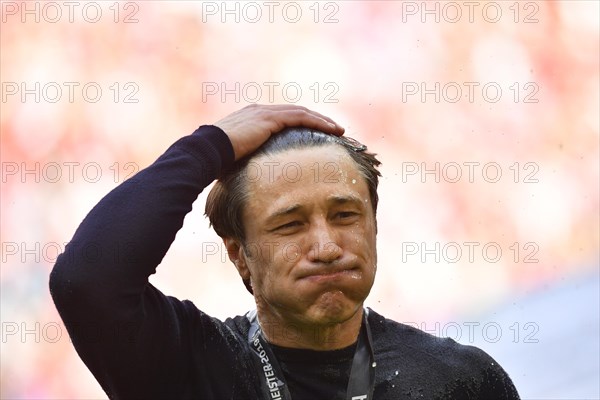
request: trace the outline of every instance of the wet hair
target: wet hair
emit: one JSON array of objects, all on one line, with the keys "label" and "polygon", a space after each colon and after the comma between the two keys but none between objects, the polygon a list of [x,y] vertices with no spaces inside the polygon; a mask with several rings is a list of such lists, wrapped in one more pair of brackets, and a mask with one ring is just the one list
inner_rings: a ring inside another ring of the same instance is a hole
[{"label": "wet hair", "polygon": [[339,137],[302,127],[287,128],[274,135],[253,153],[235,162],[232,168],[223,172],[209,193],[206,202],[205,213],[216,233],[223,238],[227,237],[239,241],[241,245],[245,245],[245,231],[242,218],[244,209],[249,197],[247,187],[248,182],[247,167],[252,160],[265,155],[273,155],[291,149],[300,149],[333,145],[341,146],[354,161],[360,173],[365,179],[368,186],[371,205],[375,216],[378,202],[377,188],[380,175],[377,167],[381,164],[374,153],[368,152],[366,146],[351,138],[344,136]]}]

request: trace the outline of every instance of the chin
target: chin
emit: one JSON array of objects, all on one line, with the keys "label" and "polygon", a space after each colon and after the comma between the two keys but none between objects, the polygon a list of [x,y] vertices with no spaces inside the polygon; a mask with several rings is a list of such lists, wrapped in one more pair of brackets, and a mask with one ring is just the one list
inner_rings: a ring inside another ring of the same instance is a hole
[{"label": "chin", "polygon": [[340,291],[332,291],[321,294],[307,315],[315,323],[321,325],[326,325],[342,323],[352,318],[362,307],[362,301],[357,302],[347,298],[345,294]]}]

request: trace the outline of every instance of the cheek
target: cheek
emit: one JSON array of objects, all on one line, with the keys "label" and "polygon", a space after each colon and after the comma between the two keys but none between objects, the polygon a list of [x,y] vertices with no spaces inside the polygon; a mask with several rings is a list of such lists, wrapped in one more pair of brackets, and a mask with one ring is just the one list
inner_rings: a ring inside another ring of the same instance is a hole
[{"label": "cheek", "polygon": [[295,242],[288,242],[284,243],[281,243],[275,255],[275,264],[280,268],[287,270],[293,265],[300,261],[305,250],[302,249],[301,243]]},{"label": "cheek", "polygon": [[361,226],[361,229],[357,229],[355,234],[352,235],[350,250],[357,256],[363,260],[366,266],[375,273],[377,266],[377,260],[376,237],[374,225]]},{"label": "cheek", "polygon": [[357,225],[350,230],[349,235],[351,242],[351,244],[354,248],[361,249],[363,252],[370,253],[374,252],[375,248],[376,240],[375,228],[374,224],[368,221],[365,221],[361,223],[357,223]]},{"label": "cheek", "polygon": [[246,263],[251,275],[253,285],[262,285],[265,274],[270,269],[269,255],[263,251],[262,247],[255,242],[246,243],[245,252]]},{"label": "cheek", "polygon": [[252,276],[253,284],[260,286],[267,290],[268,287],[273,287],[276,282],[281,282],[281,278],[286,275],[293,266],[301,257],[302,252],[300,246],[293,242],[283,244],[273,241],[265,241],[259,245],[255,243],[248,247],[252,249],[247,256],[248,265]]}]

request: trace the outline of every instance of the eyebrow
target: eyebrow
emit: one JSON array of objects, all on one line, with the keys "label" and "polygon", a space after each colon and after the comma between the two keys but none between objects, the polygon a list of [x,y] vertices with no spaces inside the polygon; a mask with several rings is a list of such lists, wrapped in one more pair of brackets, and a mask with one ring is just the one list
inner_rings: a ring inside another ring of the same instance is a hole
[{"label": "eyebrow", "polygon": [[[359,197],[351,195],[332,195],[327,200],[328,203],[332,203],[337,205],[349,203],[353,203],[357,205],[363,205],[363,201]],[[283,217],[294,213],[303,208],[301,204],[297,203],[278,210],[271,214],[267,219],[268,222],[272,221],[280,217]]]},{"label": "eyebrow", "polygon": [[328,202],[334,203],[335,204],[354,203],[358,205],[363,205],[363,199],[362,201],[359,197],[352,195],[335,195],[328,198]]},{"label": "eyebrow", "polygon": [[291,214],[297,211],[302,208],[301,204],[297,203],[281,209],[276,211],[270,215],[268,216],[267,221],[269,222],[278,218],[281,217]]}]

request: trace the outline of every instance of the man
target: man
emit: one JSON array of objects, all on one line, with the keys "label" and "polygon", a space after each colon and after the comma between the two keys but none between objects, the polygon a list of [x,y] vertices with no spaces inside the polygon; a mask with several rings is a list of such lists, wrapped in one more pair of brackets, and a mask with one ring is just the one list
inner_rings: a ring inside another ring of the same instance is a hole
[{"label": "man", "polygon": [[[377,159],[358,143],[341,137],[344,130],[324,115],[294,105],[270,106],[251,105],[232,114],[211,126],[201,126],[196,132],[175,142],[157,161],[112,191],[90,212],[55,265],[50,278],[51,294],[78,352],[110,398],[137,399],[349,399],[518,399],[517,393],[507,373],[482,350],[430,335],[387,319],[362,306],[374,281],[376,266]],[[171,244],[198,194],[217,177],[218,181],[207,199],[206,211],[215,230],[223,239],[231,259],[256,302],[256,311],[221,322],[201,312],[192,303],[165,296],[148,282]]]}]

